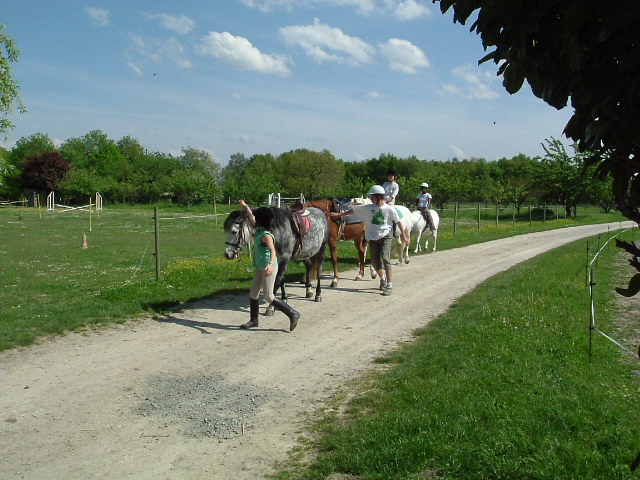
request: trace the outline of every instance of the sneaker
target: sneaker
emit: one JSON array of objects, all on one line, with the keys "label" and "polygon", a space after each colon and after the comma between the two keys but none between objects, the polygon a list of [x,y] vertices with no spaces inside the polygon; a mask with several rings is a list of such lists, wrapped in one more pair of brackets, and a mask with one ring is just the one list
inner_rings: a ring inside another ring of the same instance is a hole
[{"label": "sneaker", "polygon": [[392,287],[386,287],[386,285],[382,292],[383,297],[384,296],[388,296],[392,294]]},{"label": "sneaker", "polygon": [[386,279],[380,278],[379,290],[383,291],[386,287],[387,286],[387,282]]}]

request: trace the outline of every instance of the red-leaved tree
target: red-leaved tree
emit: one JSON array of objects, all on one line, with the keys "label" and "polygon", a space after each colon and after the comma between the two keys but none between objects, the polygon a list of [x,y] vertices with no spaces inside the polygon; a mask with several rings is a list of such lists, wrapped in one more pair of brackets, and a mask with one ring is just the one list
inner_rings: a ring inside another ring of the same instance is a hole
[{"label": "red-leaved tree", "polygon": [[20,182],[23,187],[40,191],[50,191],[54,190],[57,183],[62,180],[71,168],[68,162],[58,152],[46,151],[40,154],[28,157],[24,165],[19,178]]}]

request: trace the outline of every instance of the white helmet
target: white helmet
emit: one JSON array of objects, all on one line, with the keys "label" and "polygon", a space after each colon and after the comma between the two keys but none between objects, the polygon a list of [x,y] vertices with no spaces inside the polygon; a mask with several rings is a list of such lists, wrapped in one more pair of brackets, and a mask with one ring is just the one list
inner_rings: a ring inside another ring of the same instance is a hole
[{"label": "white helmet", "polygon": [[425,182],[424,181],[421,185],[421,187],[429,188],[429,184]]},{"label": "white helmet", "polygon": [[379,185],[374,185],[369,191],[367,195],[372,195],[377,194],[384,195],[385,193],[385,191],[383,187]]}]

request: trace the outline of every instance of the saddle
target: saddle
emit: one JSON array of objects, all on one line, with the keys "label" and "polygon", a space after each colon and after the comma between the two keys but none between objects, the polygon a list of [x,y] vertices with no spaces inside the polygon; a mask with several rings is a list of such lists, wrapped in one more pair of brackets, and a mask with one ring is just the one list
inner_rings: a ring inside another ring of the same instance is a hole
[{"label": "saddle", "polygon": [[[333,202],[334,210],[338,213],[350,210],[352,202],[348,199],[333,198]],[[346,225],[356,224],[363,222],[357,216],[353,215],[348,215],[337,219],[332,219],[337,223],[342,223]]]},{"label": "saddle", "polygon": [[309,212],[302,203],[297,203],[288,208],[292,218],[293,231],[296,235],[296,242],[294,248],[294,252],[297,252],[302,249],[302,244],[303,238],[310,228],[310,222],[308,216]]}]

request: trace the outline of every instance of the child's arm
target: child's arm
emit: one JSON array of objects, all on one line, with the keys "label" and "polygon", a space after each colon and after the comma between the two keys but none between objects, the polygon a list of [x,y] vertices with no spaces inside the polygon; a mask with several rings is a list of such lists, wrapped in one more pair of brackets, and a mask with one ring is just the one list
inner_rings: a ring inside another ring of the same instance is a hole
[{"label": "child's arm", "polygon": [[275,264],[276,254],[274,241],[271,235],[265,234],[262,238],[262,240],[269,249],[270,253],[270,263],[266,266],[265,271],[267,277],[273,274],[275,269],[274,262]]},{"label": "child's arm", "polygon": [[246,212],[247,216],[249,220],[252,225],[255,225],[255,218],[251,209],[248,204],[247,205],[243,198],[242,200],[241,198],[240,202],[239,202],[244,212]]},{"label": "child's arm", "polygon": [[330,217],[333,218],[338,218],[347,215],[353,214],[353,209],[349,209],[349,210],[341,212],[330,212]]}]

